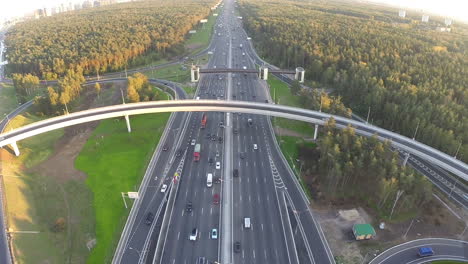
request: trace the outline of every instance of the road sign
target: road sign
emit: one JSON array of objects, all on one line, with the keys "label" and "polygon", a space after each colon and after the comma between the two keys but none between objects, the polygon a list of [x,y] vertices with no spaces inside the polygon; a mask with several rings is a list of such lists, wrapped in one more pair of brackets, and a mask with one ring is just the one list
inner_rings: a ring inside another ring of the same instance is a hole
[{"label": "road sign", "polygon": [[138,199],[139,197],[139,196],[138,192],[128,192],[128,197],[132,199]]}]

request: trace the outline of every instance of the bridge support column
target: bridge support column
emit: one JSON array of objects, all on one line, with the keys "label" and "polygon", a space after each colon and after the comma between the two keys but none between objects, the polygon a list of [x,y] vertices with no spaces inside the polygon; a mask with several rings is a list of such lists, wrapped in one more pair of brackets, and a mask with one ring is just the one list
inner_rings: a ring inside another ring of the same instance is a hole
[{"label": "bridge support column", "polygon": [[13,142],[9,145],[12,147],[14,152],[16,156],[19,156],[20,154],[19,148],[18,147],[16,143],[17,142]]},{"label": "bridge support column", "polygon": [[197,66],[192,66],[191,69],[191,82],[198,82],[199,80],[200,73],[198,72],[200,72],[200,68]]},{"label": "bridge support column", "polygon": [[318,131],[319,125],[317,124],[315,124],[314,136],[313,140],[314,139],[315,142],[316,140],[318,135]]},{"label": "bridge support column", "polygon": [[407,166],[406,165],[410,156],[410,154],[409,153],[405,153],[405,157],[403,162],[403,166]]},{"label": "bridge support column", "polygon": [[295,76],[295,80],[298,80],[300,84],[301,83],[304,83],[305,73],[305,72],[304,68],[300,67],[297,67],[296,70]]},{"label": "bridge support column", "polygon": [[131,131],[131,127],[129,117],[129,115],[125,115],[125,118],[127,127],[129,134]]},{"label": "bridge support column", "polygon": [[268,76],[268,68],[266,67],[260,67],[259,70],[259,78],[262,80],[267,80]]}]

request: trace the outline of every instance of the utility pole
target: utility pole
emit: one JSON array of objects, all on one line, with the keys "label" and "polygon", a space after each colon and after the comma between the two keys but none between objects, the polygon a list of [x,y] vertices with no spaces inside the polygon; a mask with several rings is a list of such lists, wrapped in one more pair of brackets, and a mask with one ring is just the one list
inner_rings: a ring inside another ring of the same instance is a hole
[{"label": "utility pole", "polygon": [[406,237],[410,229],[413,224],[414,219],[413,218],[410,224],[403,237],[405,240],[406,238]]},{"label": "utility pole", "polygon": [[413,139],[414,141],[419,127],[420,122],[418,119],[418,123],[413,137]]},{"label": "utility pole", "polygon": [[319,112],[321,112],[322,106],[322,95],[320,91],[320,103]]},{"label": "utility pole", "polygon": [[401,196],[404,192],[403,190],[398,190],[397,193],[394,203],[392,207],[391,213],[389,218],[391,219],[393,214],[394,210],[395,207],[397,202]]},{"label": "utility pole", "polygon": [[123,92],[121,88],[120,89],[122,101],[123,104],[125,104],[125,102]]},{"label": "utility pole", "polygon": [[462,143],[461,141],[458,147],[454,156],[455,160],[456,159],[460,148],[461,148]]},{"label": "utility pole", "polygon": [[371,107],[369,105],[368,113],[366,121],[366,123],[367,125],[369,120]]}]

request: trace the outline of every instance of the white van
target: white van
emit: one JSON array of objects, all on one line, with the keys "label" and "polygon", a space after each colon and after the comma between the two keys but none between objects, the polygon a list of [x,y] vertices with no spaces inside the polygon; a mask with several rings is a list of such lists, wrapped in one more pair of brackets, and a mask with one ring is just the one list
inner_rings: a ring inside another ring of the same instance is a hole
[{"label": "white van", "polygon": [[213,177],[212,173],[208,173],[207,176],[207,187],[212,187],[212,181]]},{"label": "white van", "polygon": [[244,218],[244,228],[251,228],[251,223],[250,218]]}]

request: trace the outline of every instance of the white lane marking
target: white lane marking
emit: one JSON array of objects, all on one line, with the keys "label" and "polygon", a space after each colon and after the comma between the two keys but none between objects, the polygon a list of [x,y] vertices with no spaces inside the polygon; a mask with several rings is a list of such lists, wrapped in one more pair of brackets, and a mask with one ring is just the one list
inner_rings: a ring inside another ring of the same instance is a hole
[{"label": "white lane marking", "polygon": [[253,257],[255,260],[256,257],[255,250],[253,250]]},{"label": "white lane marking", "polygon": [[178,233],[177,240],[179,240],[180,236],[180,230]]},{"label": "white lane marking", "polygon": [[261,226],[262,232],[264,229],[263,223],[262,222]]},{"label": "white lane marking", "polygon": [[182,210],[181,216],[183,217],[184,215],[184,211],[186,210]]},{"label": "white lane marking", "polygon": [[214,208],[210,208],[210,215],[212,215],[212,209]]}]

